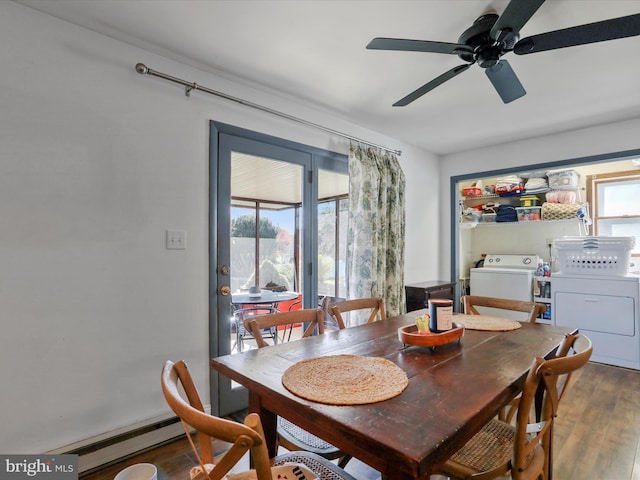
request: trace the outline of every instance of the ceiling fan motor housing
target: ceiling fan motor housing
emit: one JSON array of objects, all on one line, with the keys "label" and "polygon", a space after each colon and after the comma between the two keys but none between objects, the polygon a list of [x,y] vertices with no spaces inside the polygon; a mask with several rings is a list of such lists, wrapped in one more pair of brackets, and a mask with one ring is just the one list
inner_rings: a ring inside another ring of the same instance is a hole
[{"label": "ceiling fan motor housing", "polygon": [[498,42],[490,36],[491,29],[498,19],[499,15],[492,13],[487,13],[476,19],[472,26],[463,32],[458,39],[458,43],[467,45],[473,48],[473,53],[469,52],[461,52],[457,54],[461,59],[470,63],[476,62],[480,67],[485,68],[491,67],[497,63],[502,55],[508,51],[512,50],[514,45],[519,39],[519,35],[510,35],[505,42]]}]

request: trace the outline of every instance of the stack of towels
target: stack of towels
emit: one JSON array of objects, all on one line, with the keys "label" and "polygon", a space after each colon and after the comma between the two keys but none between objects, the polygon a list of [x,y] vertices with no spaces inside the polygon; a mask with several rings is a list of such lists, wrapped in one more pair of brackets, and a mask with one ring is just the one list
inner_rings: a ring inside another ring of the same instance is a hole
[{"label": "stack of towels", "polygon": [[508,175],[510,176],[502,177],[498,178],[496,182],[496,193],[505,193],[520,192],[523,188],[523,182],[522,178],[516,175]]},{"label": "stack of towels", "polygon": [[538,178],[531,178],[526,181],[525,187],[526,193],[540,193],[548,191],[548,183],[546,178],[536,177]]}]

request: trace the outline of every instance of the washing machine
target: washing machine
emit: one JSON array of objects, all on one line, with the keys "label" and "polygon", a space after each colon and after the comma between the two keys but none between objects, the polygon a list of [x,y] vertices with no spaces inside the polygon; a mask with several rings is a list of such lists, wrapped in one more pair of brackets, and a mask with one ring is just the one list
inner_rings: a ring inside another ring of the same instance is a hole
[{"label": "washing machine", "polygon": [[[513,254],[493,254],[485,256],[483,267],[470,269],[470,295],[504,298],[523,301],[533,301],[533,288],[534,276],[541,260],[537,255]],[[508,312],[487,307],[477,308],[481,314],[497,316],[523,321],[528,320],[528,314],[521,312]],[[538,319],[540,323],[551,323],[551,320]]]}]

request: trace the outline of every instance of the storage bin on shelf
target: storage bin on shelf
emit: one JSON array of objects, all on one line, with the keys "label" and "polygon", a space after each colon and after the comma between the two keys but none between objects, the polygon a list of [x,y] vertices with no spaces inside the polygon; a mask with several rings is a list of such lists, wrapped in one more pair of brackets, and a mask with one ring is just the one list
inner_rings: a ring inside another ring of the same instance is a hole
[{"label": "storage bin on shelf", "polygon": [[550,203],[567,204],[576,204],[576,191],[572,190],[565,191],[559,190],[554,190],[546,193],[546,201]]},{"label": "storage bin on shelf", "polygon": [[465,187],[467,188],[463,188],[463,192],[462,192],[464,197],[474,197],[481,196],[482,194],[482,189],[475,187]]},{"label": "storage bin on shelf", "polygon": [[495,223],[497,214],[493,213],[484,213],[482,216],[482,222],[489,223]]},{"label": "storage bin on shelf", "polygon": [[461,215],[461,222],[466,223],[477,223],[481,221],[482,221],[482,211],[480,210],[468,209]]},{"label": "storage bin on shelf", "polygon": [[541,220],[541,207],[516,207],[517,214],[519,222],[536,221]]},{"label": "storage bin on shelf", "polygon": [[523,207],[535,207],[539,205],[539,198],[536,196],[529,195],[525,195],[525,196],[520,197],[520,206]]},{"label": "storage bin on shelf", "polygon": [[553,189],[574,188],[578,187],[579,183],[579,173],[575,170],[565,170],[563,171],[551,172],[547,172],[548,182],[550,188]]},{"label": "storage bin on shelf", "polygon": [[635,243],[635,237],[615,237],[593,236],[591,237],[566,237],[554,240],[553,244],[558,254],[557,265],[561,273],[572,274],[622,276],[627,275],[630,262],[630,255]]}]

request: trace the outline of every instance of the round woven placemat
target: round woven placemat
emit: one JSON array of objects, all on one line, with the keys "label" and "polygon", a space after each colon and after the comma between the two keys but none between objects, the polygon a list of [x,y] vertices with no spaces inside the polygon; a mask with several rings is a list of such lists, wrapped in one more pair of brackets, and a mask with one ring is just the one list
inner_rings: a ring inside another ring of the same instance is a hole
[{"label": "round woven placemat", "polygon": [[293,365],[286,370],[282,377],[282,382],[285,387],[294,394],[305,399],[321,403],[336,405],[358,405],[378,402],[392,398],[400,394],[408,386],[408,378],[404,371],[392,362],[384,358],[349,355],[335,355],[304,360]]},{"label": "round woven placemat", "polygon": [[509,331],[521,328],[521,322],[515,320],[483,315],[477,315],[459,314],[455,316],[455,321],[464,325],[466,329],[473,330],[496,331]]}]

